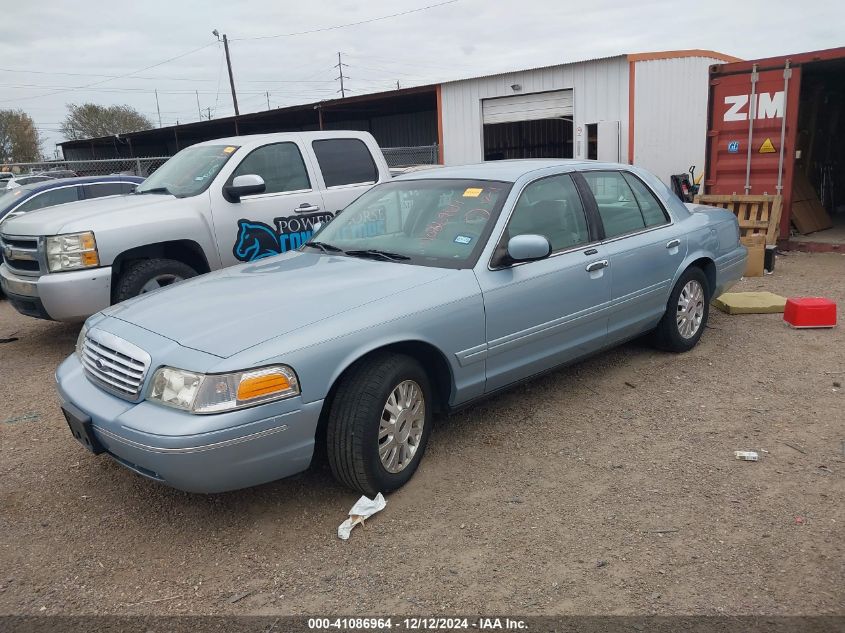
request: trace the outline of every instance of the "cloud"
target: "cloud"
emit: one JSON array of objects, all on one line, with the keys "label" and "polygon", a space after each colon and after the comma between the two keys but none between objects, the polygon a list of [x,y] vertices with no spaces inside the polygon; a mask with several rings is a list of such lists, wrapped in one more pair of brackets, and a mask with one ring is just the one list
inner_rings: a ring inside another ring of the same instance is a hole
[{"label": "cloud", "polygon": [[[427,11],[358,26],[308,35],[262,40],[240,39],[333,26],[417,8],[433,0],[372,0],[364,4],[343,0],[315,2],[255,0],[227,3],[152,0],[132,4],[88,0],[84,2],[16,3],[0,23],[0,68],[55,73],[78,73],[84,76],[0,71],[0,108],[20,107],[32,115],[46,140],[46,151],[62,139],[57,130],[68,103],[128,104],[157,120],[154,90],[158,88],[163,124],[198,120],[197,97],[203,110],[210,107],[218,117],[233,113],[220,47],[210,32],[216,28],[232,37],[231,50],[241,112],[266,109],[268,91],[272,107],[336,97],[337,51],[343,51],[347,86],[356,94],[391,88],[397,80],[406,86],[624,53],[702,47],[751,58],[841,45],[840,25],[845,23],[845,5],[829,1],[803,4],[800,13],[786,0],[732,2],[721,0],[683,5],[663,0],[634,3],[615,0],[595,0],[589,3],[554,0],[464,0]],[[121,75],[211,43],[208,48],[130,78],[113,80],[97,86],[36,98],[31,97],[107,79],[96,75]]]}]

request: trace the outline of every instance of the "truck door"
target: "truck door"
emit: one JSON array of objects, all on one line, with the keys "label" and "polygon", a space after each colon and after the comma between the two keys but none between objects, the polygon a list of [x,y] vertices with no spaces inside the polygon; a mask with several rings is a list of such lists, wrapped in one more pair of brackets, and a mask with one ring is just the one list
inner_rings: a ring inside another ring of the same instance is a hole
[{"label": "truck door", "polygon": [[[223,266],[260,259],[295,249],[311,236],[315,222],[324,221],[323,200],[315,171],[303,157],[303,153],[296,142],[287,141],[265,145],[251,150],[230,175],[221,188],[211,191],[212,216],[219,252]],[[263,179],[266,187],[263,193],[241,197],[240,202],[232,202],[225,197],[223,190],[236,176],[255,174]]]},{"label": "truck door", "polygon": [[360,138],[337,138],[335,139],[316,139],[311,144],[319,169],[322,180],[325,210],[334,214],[341,210],[375,184],[378,180],[378,170],[369,148]]}]

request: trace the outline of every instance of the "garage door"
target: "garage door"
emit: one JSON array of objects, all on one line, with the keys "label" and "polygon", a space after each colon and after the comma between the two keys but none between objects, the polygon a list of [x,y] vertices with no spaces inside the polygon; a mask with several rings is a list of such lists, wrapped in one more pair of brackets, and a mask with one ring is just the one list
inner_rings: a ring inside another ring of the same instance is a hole
[{"label": "garage door", "polygon": [[483,124],[490,124],[560,118],[564,117],[571,118],[573,114],[573,105],[572,90],[563,90],[550,92],[536,93],[489,99],[482,100]]}]

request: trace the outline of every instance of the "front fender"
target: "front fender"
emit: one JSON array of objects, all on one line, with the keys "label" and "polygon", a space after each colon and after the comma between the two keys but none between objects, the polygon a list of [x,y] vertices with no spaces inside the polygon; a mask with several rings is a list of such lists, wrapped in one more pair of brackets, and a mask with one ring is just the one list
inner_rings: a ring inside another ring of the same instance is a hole
[{"label": "front fender", "polygon": [[461,351],[484,345],[486,340],[483,299],[472,270],[463,270],[450,275],[448,283],[438,283],[401,292],[385,300],[360,306],[226,359],[225,366],[256,366],[273,363],[285,363],[294,368],[299,378],[304,403],[324,399],[336,381],[355,361],[376,350],[396,344],[421,343],[437,351],[449,367],[452,404],[483,395],[485,364],[482,360],[460,364],[457,356]]},{"label": "front fender", "polygon": [[210,220],[208,192],[191,198],[174,199],[163,204],[118,209],[83,222],[74,222],[73,230],[92,230],[95,234],[101,262],[105,265],[110,265],[123,253],[132,249],[158,243],[186,240],[196,242],[204,252],[210,268],[214,270],[222,266]]}]

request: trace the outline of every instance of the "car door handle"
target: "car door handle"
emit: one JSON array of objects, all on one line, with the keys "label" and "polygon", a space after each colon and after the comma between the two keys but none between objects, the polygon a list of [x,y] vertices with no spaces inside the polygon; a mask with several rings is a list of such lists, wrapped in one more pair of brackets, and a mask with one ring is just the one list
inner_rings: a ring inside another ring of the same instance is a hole
[{"label": "car door handle", "polygon": [[602,269],[609,266],[609,260],[600,260],[592,262],[586,266],[586,272],[594,272]]},{"label": "car door handle", "polygon": [[674,239],[669,241],[666,245],[666,249],[671,249],[680,246],[681,242],[679,239]]},{"label": "car door handle", "polygon": [[297,207],[293,210],[297,213],[307,213],[316,212],[320,210],[320,206],[304,203]]}]

